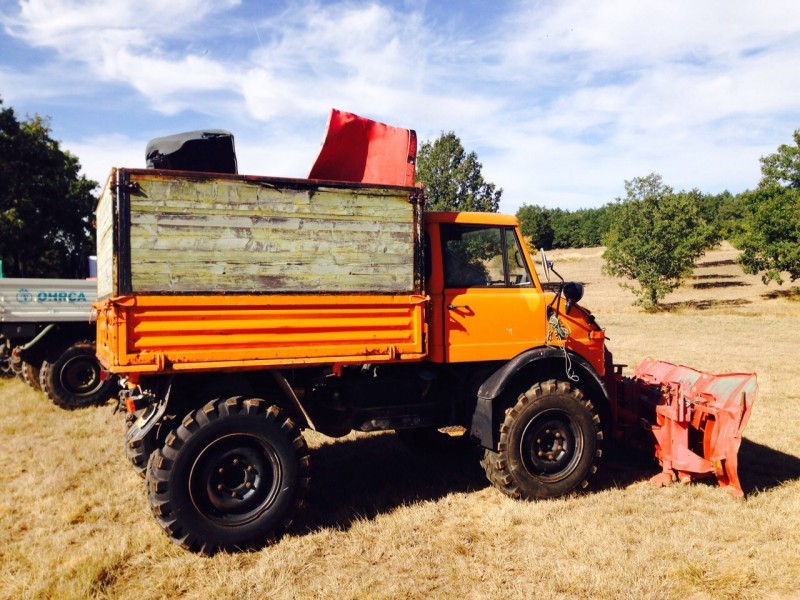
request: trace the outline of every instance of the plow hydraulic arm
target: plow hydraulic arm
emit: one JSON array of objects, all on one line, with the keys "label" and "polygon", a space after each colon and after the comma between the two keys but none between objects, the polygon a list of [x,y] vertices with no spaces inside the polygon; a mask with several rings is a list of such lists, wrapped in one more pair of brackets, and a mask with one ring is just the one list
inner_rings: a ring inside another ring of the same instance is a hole
[{"label": "plow hydraulic arm", "polygon": [[715,476],[720,486],[726,487],[733,495],[743,497],[743,493],[737,474],[737,457],[743,430],[747,422],[757,391],[757,383],[755,374],[733,374],[715,375],[704,373],[688,367],[647,359],[637,366],[632,378],[624,378],[617,373],[618,399],[616,420],[618,437],[634,442],[643,429],[650,432],[649,441],[654,447],[655,454],[663,470],[650,481],[657,485],[666,485],[674,481],[689,482],[694,479]]}]

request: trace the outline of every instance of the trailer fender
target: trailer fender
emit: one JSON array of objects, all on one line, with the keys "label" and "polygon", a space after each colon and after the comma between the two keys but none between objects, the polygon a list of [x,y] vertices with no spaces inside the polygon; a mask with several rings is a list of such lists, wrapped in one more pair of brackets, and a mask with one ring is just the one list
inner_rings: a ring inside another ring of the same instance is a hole
[{"label": "trailer fender", "polygon": [[[566,373],[564,352],[563,348],[547,347],[539,347],[521,353],[496,370],[478,389],[476,408],[472,418],[471,435],[479,440],[482,447],[495,450],[499,439],[499,428],[505,406],[503,394],[519,376],[525,378],[525,388],[539,381],[551,379],[570,381]],[[609,405],[609,397],[606,385],[588,361],[579,355],[568,351],[573,373],[577,378],[575,383],[596,406],[601,415],[606,412]]]}]

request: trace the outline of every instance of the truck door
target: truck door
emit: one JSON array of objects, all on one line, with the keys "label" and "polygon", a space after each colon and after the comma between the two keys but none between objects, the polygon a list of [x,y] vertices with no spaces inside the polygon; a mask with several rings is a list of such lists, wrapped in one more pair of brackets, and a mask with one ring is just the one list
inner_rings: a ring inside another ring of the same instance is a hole
[{"label": "truck door", "polygon": [[443,295],[445,358],[446,362],[459,362],[507,360],[532,347],[541,345],[544,341],[546,329],[545,307],[542,295],[536,288],[514,227],[477,225],[460,223],[442,223],[440,231],[444,281]]}]

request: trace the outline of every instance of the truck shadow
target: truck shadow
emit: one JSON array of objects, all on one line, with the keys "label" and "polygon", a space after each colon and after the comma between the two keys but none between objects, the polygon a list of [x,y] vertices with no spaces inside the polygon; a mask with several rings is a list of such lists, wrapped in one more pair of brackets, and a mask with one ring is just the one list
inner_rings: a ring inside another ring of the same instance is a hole
[{"label": "truck shadow", "polygon": [[312,483],[308,501],[317,509],[304,512],[301,527],[311,530],[322,528],[346,529],[359,520],[370,519],[411,503],[442,498],[449,494],[478,491],[490,485],[479,463],[480,454],[477,448],[455,454],[426,454],[409,449],[392,433],[388,433],[327,444],[311,450],[312,468]]},{"label": "truck shadow", "polygon": [[[301,530],[310,531],[326,528],[347,530],[356,522],[389,513],[400,506],[443,498],[449,494],[474,492],[490,486],[479,463],[480,453],[478,448],[458,454],[423,454],[407,448],[391,432],[357,439],[325,444],[312,450],[312,484],[308,500],[316,509],[305,511],[298,525]],[[800,459],[744,438],[739,454],[739,477],[746,495],[775,488],[789,481],[800,479]],[[621,489],[648,479],[660,471],[657,462],[649,456],[614,443],[607,443],[600,472],[592,487],[594,491],[609,489]],[[716,485],[712,478],[699,482]]]}]

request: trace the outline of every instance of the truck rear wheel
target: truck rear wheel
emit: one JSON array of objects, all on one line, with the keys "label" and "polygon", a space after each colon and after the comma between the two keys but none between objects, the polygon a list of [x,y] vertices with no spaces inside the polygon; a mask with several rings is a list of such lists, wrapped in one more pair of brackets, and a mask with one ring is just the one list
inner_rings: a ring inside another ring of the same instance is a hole
[{"label": "truck rear wheel", "polygon": [[147,466],[150,455],[160,446],[163,445],[164,437],[172,428],[174,417],[165,415],[160,420],[147,435],[140,440],[132,441],[128,439],[128,433],[138,419],[135,415],[128,413],[125,418],[126,434],[124,437],[124,452],[125,456],[134,468],[135,472],[142,478],[146,477]]},{"label": "truck rear wheel", "polygon": [[50,400],[62,408],[73,409],[104,403],[112,396],[115,388],[113,381],[101,379],[101,367],[95,355],[95,344],[90,341],[80,341],[69,347],[42,371],[42,389]]},{"label": "truck rear wheel", "polygon": [[596,464],[602,453],[601,447],[603,434],[600,428],[600,420],[591,403],[585,399],[581,391],[564,382],[551,380],[535,385],[519,397],[515,405],[507,410],[501,428],[497,452],[486,450],[482,464],[490,481],[508,496],[529,500],[559,497],[587,487],[592,476],[597,471]]},{"label": "truck rear wheel", "polygon": [[290,526],[294,515],[303,505],[309,482],[309,451],[299,431],[277,406],[268,406],[263,400],[234,398],[211,401],[202,408],[189,414],[177,428],[167,436],[163,448],[152,453],[148,463],[147,476],[148,498],[157,521],[173,540],[186,549],[210,555],[219,550],[234,551],[260,548],[273,540]]}]

